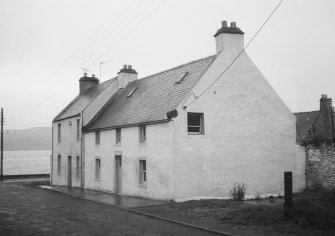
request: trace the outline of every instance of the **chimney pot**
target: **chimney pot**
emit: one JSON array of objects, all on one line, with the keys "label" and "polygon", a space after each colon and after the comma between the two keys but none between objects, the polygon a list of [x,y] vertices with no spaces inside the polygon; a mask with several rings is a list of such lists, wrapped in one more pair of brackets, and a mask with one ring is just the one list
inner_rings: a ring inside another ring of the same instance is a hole
[{"label": "chimney pot", "polygon": [[231,22],[231,27],[236,27],[236,22]]},{"label": "chimney pot", "polygon": [[132,69],[132,65],[128,65],[128,69]]},{"label": "chimney pot", "polygon": [[325,94],[325,98],[327,98],[327,94]]},{"label": "chimney pot", "polygon": [[123,68],[126,69],[127,69],[127,65],[124,65]]},{"label": "chimney pot", "polygon": [[85,71],[84,76],[85,77],[87,77],[87,73]]},{"label": "chimney pot", "polygon": [[95,74],[92,74],[92,77],[95,78]]},{"label": "chimney pot", "polygon": [[227,27],[227,21],[222,21],[221,24],[222,24],[222,28]]}]

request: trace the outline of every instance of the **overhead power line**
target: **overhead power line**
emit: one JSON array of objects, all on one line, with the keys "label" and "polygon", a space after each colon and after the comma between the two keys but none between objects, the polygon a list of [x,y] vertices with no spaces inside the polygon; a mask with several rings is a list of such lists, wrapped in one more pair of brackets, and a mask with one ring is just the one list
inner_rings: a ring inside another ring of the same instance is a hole
[{"label": "overhead power line", "polygon": [[[114,21],[105,28],[99,35],[97,34],[96,40],[90,42],[85,48],[85,52],[82,46],[77,54],[77,56],[65,67],[61,72],[54,76],[55,79],[61,77],[73,69],[73,64],[76,63],[81,65],[79,66],[85,65],[84,61],[88,58],[92,58],[92,53],[96,52],[98,47],[98,50],[102,49],[102,45],[111,35],[113,36],[121,33],[118,31],[123,31],[125,27],[121,27],[127,20],[129,18],[128,15],[135,15],[135,22],[136,20],[137,12],[143,12],[149,7],[147,6],[141,9],[142,5],[147,1],[144,0],[139,2],[136,7],[130,7],[135,4],[132,3],[128,6],[116,17]],[[53,80],[59,82],[62,78],[59,80]]]},{"label": "overhead power line", "polygon": [[210,89],[225,73],[235,62],[243,53],[257,36],[267,23],[277,10],[281,4],[282,4],[283,0],[281,0],[274,9],[254,35],[249,41],[243,49],[228,66],[218,77],[214,82],[201,93],[196,97],[195,95],[195,99],[186,106],[189,106],[195,102],[196,101]]},{"label": "overhead power line", "polygon": [[107,54],[110,50],[116,46],[117,44],[118,43],[126,37],[129,33],[134,31],[135,27],[136,28],[148,18],[156,11],[166,3],[166,1],[167,0],[163,1],[159,4],[151,11],[146,15],[139,21],[128,31],[126,33],[123,37],[120,38],[108,48],[103,52],[105,53],[101,54],[99,58],[98,58],[90,64],[88,65],[90,66],[97,62],[99,59],[100,58]]},{"label": "overhead power line", "polygon": [[[51,75],[49,76],[54,76],[52,75],[57,74],[57,72],[63,70],[64,65],[65,66],[70,62],[71,62],[74,57],[80,52],[80,50],[90,42],[90,40],[94,38],[94,36],[98,36],[97,35],[102,28],[115,16],[113,14],[107,18],[103,24],[98,27],[98,29],[93,32],[78,48],[72,53],[70,57],[68,57],[60,67]],[[125,1],[124,0],[118,9],[117,12],[122,9],[123,5],[127,2]],[[124,8],[127,9],[127,8],[128,7]],[[113,22],[115,22],[114,20]],[[109,28],[108,26],[107,28]]]}]

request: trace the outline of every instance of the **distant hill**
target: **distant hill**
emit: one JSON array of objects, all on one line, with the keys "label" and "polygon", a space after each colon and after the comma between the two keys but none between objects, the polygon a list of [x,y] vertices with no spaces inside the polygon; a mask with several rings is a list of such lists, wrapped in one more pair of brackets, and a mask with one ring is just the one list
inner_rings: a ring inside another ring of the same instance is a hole
[{"label": "distant hill", "polygon": [[4,130],[4,151],[23,150],[51,150],[51,134],[52,132],[51,127],[35,127],[37,128],[23,129]]}]

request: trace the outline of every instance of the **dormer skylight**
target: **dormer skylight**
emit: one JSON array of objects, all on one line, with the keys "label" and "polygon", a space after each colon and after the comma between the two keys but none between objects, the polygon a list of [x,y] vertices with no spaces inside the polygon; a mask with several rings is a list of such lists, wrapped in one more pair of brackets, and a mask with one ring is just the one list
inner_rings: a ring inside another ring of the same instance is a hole
[{"label": "dormer skylight", "polygon": [[177,81],[176,80],[175,84],[180,84],[183,79],[187,76],[189,72],[184,72],[180,74]]},{"label": "dormer skylight", "polygon": [[127,96],[128,97],[132,96],[135,91],[136,91],[137,87],[134,87],[129,93]]}]

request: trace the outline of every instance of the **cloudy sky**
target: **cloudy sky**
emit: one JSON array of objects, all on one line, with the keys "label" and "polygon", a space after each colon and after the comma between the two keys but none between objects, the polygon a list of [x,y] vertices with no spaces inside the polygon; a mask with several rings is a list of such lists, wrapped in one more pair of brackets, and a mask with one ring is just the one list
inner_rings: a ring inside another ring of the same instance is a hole
[{"label": "cloudy sky", "polygon": [[[100,77],[100,62],[109,61],[102,65],[101,82],[114,77],[124,64],[131,64],[138,72],[140,78],[197,59],[215,54],[215,44],[213,36],[223,20],[236,21],[238,26],[245,32],[245,42],[248,42],[280,1],[257,0],[123,0],[0,0],[0,106],[4,108],[5,116],[5,129],[22,128],[41,126],[50,126],[52,119],[78,94],[79,86],[78,80],[83,74],[81,66]],[[286,0],[246,51],[282,99],[293,112],[315,110],[320,106],[318,100],[323,93],[335,98],[335,0]]]}]

